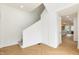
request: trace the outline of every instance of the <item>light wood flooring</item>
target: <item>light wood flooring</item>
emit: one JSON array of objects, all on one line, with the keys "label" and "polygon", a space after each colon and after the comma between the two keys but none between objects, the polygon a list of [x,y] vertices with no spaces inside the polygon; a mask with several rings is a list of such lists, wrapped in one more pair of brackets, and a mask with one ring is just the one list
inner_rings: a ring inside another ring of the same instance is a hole
[{"label": "light wood flooring", "polygon": [[57,48],[52,48],[48,46],[43,44],[39,45],[37,45],[26,48],[23,49],[18,46],[20,45],[16,45],[3,48],[0,49],[0,55],[79,55],[79,49],[77,49],[77,42],[74,42],[74,41],[70,39],[65,37],[63,40],[63,43]]}]

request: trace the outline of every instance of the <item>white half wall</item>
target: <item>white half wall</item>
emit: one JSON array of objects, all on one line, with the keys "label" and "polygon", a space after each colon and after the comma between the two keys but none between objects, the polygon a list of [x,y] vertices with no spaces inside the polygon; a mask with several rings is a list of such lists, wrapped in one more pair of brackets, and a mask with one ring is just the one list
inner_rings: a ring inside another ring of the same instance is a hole
[{"label": "white half wall", "polygon": [[36,44],[40,43],[42,38],[41,31],[41,20],[39,20],[39,21],[29,27],[23,31],[23,41],[22,39],[23,42],[21,46],[23,48],[25,48]]}]

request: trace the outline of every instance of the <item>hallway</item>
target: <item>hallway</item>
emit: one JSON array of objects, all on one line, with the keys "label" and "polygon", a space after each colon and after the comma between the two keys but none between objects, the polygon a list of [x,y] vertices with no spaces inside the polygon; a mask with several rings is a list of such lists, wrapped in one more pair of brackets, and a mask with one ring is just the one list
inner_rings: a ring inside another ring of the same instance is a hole
[{"label": "hallway", "polygon": [[76,48],[76,42],[72,42],[74,41],[68,39],[68,38],[65,37],[63,41],[63,44],[61,45],[57,48],[52,48],[43,44],[39,45],[37,45],[30,47],[22,49],[17,45],[12,46],[8,47],[7,47],[0,49],[0,55],[19,55],[17,54],[22,55],[20,54],[25,55],[59,55],[57,54],[62,55],[63,54],[64,55],[68,54],[69,55],[79,55],[79,50],[77,49]]}]

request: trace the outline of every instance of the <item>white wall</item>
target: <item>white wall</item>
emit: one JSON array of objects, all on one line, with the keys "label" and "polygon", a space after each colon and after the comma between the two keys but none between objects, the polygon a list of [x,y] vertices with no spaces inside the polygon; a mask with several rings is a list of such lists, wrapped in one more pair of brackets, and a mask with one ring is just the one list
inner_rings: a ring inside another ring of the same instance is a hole
[{"label": "white wall", "polygon": [[[41,25],[41,21],[42,23],[41,17],[39,18],[41,19],[29,27],[24,30],[23,33],[23,39],[22,40],[23,42],[21,46],[23,48],[31,46],[42,42],[42,36],[41,29],[42,31]],[[39,7],[32,11],[32,13],[36,14],[34,12],[38,13],[39,17],[43,11],[44,9],[44,5],[43,4],[39,6]]]},{"label": "white wall", "polygon": [[[59,25],[58,23],[60,23],[60,22],[58,22],[60,18],[60,17],[58,16],[57,11],[58,11],[58,9],[61,9],[63,7],[71,4],[60,4],[60,3],[59,4],[49,4],[49,3],[44,4],[46,9],[48,13],[48,18],[47,18],[48,21],[46,21],[47,22],[47,24],[44,24],[44,26],[47,26],[47,29],[49,27],[49,29],[48,29],[48,39],[47,39],[47,43],[46,44],[52,47],[56,48],[61,42],[60,40],[61,38],[60,38],[60,35],[59,35],[60,31],[59,30],[60,30]],[[45,43],[46,41],[44,39],[43,42]],[[45,21],[45,20],[44,21]],[[46,28],[45,28],[46,29]],[[47,30],[46,31],[47,31]],[[47,33],[46,33],[47,34]],[[60,39],[59,38],[60,38]]]},{"label": "white wall", "polygon": [[49,19],[49,42],[51,43],[49,43],[51,46],[56,48],[59,44],[60,43],[59,41],[59,37],[58,34],[59,36],[58,32],[59,28],[58,27],[58,15],[55,13],[51,13]]},{"label": "white wall", "polygon": [[1,14],[0,15],[1,15],[0,22],[0,29],[1,27],[0,32],[0,42],[3,44],[0,44],[0,48],[1,47],[9,46],[15,44],[21,39],[22,39],[22,30],[23,30],[32,24],[40,19],[40,15],[39,17],[38,13],[34,13],[33,11],[33,13],[29,13],[15,8],[10,7],[5,5],[1,5],[1,9],[0,10]]},{"label": "white wall", "polygon": [[45,9],[43,13],[41,15],[41,25],[42,37],[41,41],[43,44],[47,44],[48,46],[49,36],[49,18],[48,20],[49,16],[47,10]]},{"label": "white wall", "polygon": [[42,43],[55,48],[59,45],[59,41],[58,30],[58,15],[57,14],[53,12],[54,13],[48,13],[46,9],[45,9],[41,16],[41,19],[42,23],[41,21],[42,25],[41,23],[42,31]]},{"label": "white wall", "polygon": [[[37,37],[35,36],[37,38],[39,36],[40,38],[42,37],[40,37],[41,35],[40,35],[40,32],[38,32],[39,31],[38,29],[40,29],[40,25],[38,25],[40,22],[38,23],[37,26],[36,25],[31,26],[34,23],[40,19],[40,16],[39,16],[39,11],[36,11],[37,13],[35,13],[35,11],[32,11],[31,13],[28,13],[24,11],[18,9],[7,6],[4,5],[1,7],[1,20],[0,20],[1,22],[0,23],[1,25],[0,26],[1,26],[1,29],[0,30],[1,32],[0,32],[0,39],[2,39],[0,40],[1,41],[1,44],[0,47],[5,47],[5,46],[8,46],[13,44],[16,44],[18,40],[19,41],[20,39],[22,39],[22,30],[24,30],[25,28],[27,28],[24,34],[24,35],[27,35],[31,40],[33,37],[32,36],[34,36],[33,34],[34,33],[34,30],[32,30],[32,28],[36,28],[37,29],[35,33],[37,33],[38,35]],[[43,35],[43,39],[42,40],[44,44],[46,44],[52,47],[56,48],[59,45],[59,34],[58,34],[58,30],[60,29],[58,27],[59,24],[58,24],[58,19],[59,18],[56,12],[57,9],[61,7],[63,7],[66,6],[67,4],[58,4],[56,5],[56,4],[44,4],[46,8],[47,11],[47,13],[46,12],[44,16],[41,16],[45,18],[42,18],[43,20],[42,20],[43,22],[41,22],[42,25],[41,25],[42,29],[41,29],[43,34],[42,35]],[[36,42],[38,41],[40,42],[40,39],[37,39]],[[29,30],[30,27],[29,26],[31,26],[31,29]],[[39,8],[40,10],[41,8]],[[30,42],[32,41],[30,40]],[[33,42],[35,42],[34,40]],[[32,32],[29,32],[32,31]],[[26,31],[28,31],[26,32]],[[42,26],[43,25],[43,26]],[[27,27],[28,27],[28,28]],[[39,27],[39,28],[38,27]],[[38,33],[37,32],[38,32]],[[27,34],[28,33],[28,34]],[[30,34],[29,33],[30,33]],[[32,33],[32,34],[31,33]],[[39,34],[38,33],[39,33]],[[29,34],[29,35],[28,35]],[[31,34],[31,35],[30,34]],[[30,35],[30,36],[29,35]],[[31,37],[30,36],[31,36]],[[25,37],[26,38],[26,37]],[[26,43],[26,42],[25,43]],[[26,45],[26,44],[25,45]]]},{"label": "white wall", "polygon": [[77,13],[77,26],[78,38],[77,47],[79,50],[79,10]]},{"label": "white wall", "polygon": [[74,41],[78,41],[78,33],[77,29],[78,31],[77,26],[77,22],[78,18],[77,20],[77,14],[74,18],[73,16],[73,21],[74,33],[74,39],[73,37]]},{"label": "white wall", "polygon": [[27,47],[40,43],[42,38],[41,31],[41,20],[39,20],[39,21],[35,23],[23,31],[23,42],[21,46],[23,48]]}]

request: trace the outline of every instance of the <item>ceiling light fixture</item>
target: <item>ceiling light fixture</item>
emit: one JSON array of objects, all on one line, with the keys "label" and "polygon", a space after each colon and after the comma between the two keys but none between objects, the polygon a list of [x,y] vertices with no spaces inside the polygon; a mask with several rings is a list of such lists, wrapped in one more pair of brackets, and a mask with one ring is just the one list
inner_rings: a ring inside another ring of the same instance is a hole
[{"label": "ceiling light fixture", "polygon": [[69,20],[71,21],[73,19],[69,16],[66,16],[68,19]]},{"label": "ceiling light fixture", "polygon": [[71,16],[66,16],[68,18]]},{"label": "ceiling light fixture", "polygon": [[24,6],[22,5],[20,5],[20,8],[24,8]]}]

